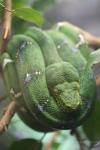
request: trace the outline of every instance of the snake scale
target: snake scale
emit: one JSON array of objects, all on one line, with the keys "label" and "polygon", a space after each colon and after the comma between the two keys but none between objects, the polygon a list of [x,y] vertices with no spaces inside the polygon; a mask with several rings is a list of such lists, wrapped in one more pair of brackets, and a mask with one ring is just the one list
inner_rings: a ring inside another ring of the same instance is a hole
[{"label": "snake scale", "polygon": [[72,29],[61,24],[56,24],[52,29],[48,30],[43,30],[36,27],[32,27],[28,28],[26,32],[22,34],[14,35],[10,40],[7,47],[6,52],[2,54],[1,59],[1,65],[3,70],[5,85],[6,83],[6,89],[9,96],[13,101],[14,97],[22,106],[22,109],[18,113],[19,115],[25,123],[34,129],[45,132],[63,129],[72,129],[76,127],[82,123],[87,117],[91,111],[92,106],[96,95],[96,85],[94,75],[92,70],[90,66],[87,66],[87,57],[84,51],[88,51],[89,53],[89,48],[82,34],[77,32]]}]

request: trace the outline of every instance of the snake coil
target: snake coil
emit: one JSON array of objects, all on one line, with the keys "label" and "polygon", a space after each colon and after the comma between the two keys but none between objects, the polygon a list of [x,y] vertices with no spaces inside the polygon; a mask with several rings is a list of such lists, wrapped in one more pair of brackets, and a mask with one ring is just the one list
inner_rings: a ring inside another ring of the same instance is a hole
[{"label": "snake coil", "polygon": [[[46,132],[51,131],[62,129],[71,129],[76,127],[82,123],[89,114],[95,97],[96,90],[96,86],[94,76],[91,67],[86,67],[87,62],[87,58],[84,54],[84,50],[89,50],[88,46],[86,43],[82,34],[72,30],[63,25],[58,24],[50,30],[44,31],[35,27],[30,28],[23,34],[14,35],[9,42],[7,48],[6,53],[2,54],[1,59],[2,69],[3,67],[4,78],[8,95],[12,100],[14,96],[18,102],[22,105],[22,109],[18,112],[23,121],[31,127],[37,130]],[[19,93],[22,93],[22,95],[18,96]]]}]

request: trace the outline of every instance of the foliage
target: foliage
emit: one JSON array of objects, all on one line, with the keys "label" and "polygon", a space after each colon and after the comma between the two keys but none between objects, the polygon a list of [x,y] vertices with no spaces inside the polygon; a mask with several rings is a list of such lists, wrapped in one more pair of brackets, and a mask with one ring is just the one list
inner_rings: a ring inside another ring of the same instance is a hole
[{"label": "foliage", "polygon": [[[55,4],[58,1],[54,0],[28,0],[29,1],[25,0],[16,1],[18,0],[12,0],[13,8],[14,12],[13,10],[13,19],[12,24],[13,22],[12,29],[13,33],[17,33],[22,32],[28,27],[29,23],[32,23],[40,27],[42,27],[45,22],[45,20],[43,16],[44,11],[51,5]],[[0,16],[2,17],[4,7],[3,9],[2,5],[4,5],[3,0],[0,0]],[[20,29],[18,25],[18,24],[20,24]],[[39,11],[40,9],[41,11],[41,12]]]},{"label": "foliage", "polygon": [[42,17],[41,13],[34,9],[26,7],[22,7],[22,8],[15,9],[14,13],[13,14],[19,18],[20,18],[26,21],[34,23],[39,26],[42,26],[44,21],[43,17]]},{"label": "foliage", "polygon": [[93,111],[91,115],[88,120],[84,123],[83,128],[88,137],[92,142],[94,144],[98,143],[96,142],[100,140],[100,100],[96,100],[96,103],[95,103]]},{"label": "foliage", "polygon": [[49,7],[55,4],[55,2],[56,4],[58,0],[42,0],[44,1],[40,0],[35,0],[33,4],[33,7],[39,10],[45,10],[49,8],[47,7]]},{"label": "foliage", "polygon": [[33,148],[36,150],[41,150],[42,148],[42,143],[39,142],[35,140],[31,139],[23,139],[25,140],[21,140],[13,142],[9,149],[10,150],[23,150],[21,149],[26,150],[33,150]]},{"label": "foliage", "polygon": [[24,6],[31,6],[36,9],[39,10],[43,11],[47,9],[49,9],[47,8],[57,3],[58,2],[60,1],[56,0],[27,0],[29,1],[25,0],[21,0],[18,2],[17,0],[13,0],[13,4],[14,8],[16,8]]}]

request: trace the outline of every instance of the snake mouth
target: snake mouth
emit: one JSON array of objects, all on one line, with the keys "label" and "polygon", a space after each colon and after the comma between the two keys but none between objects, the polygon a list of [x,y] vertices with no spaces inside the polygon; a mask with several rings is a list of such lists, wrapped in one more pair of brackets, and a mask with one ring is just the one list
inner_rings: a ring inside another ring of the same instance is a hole
[{"label": "snake mouth", "polygon": [[[59,95],[59,98],[62,103],[61,106],[62,104],[63,111],[71,112],[74,111],[78,110],[82,105],[81,97],[80,96],[78,92],[74,91],[72,92],[74,93],[70,93],[70,91],[67,93],[66,91],[64,92]],[[66,92],[66,95],[65,93]]]}]

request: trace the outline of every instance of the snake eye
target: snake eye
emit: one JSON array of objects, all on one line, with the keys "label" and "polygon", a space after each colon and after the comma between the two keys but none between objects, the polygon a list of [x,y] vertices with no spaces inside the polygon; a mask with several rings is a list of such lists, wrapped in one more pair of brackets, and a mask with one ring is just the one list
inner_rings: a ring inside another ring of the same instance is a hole
[{"label": "snake eye", "polygon": [[61,87],[59,86],[58,86],[54,88],[54,91],[55,95],[58,95],[63,91]]},{"label": "snake eye", "polygon": [[53,90],[55,95],[58,95],[59,94],[59,90],[57,88],[53,88],[55,89]]}]

